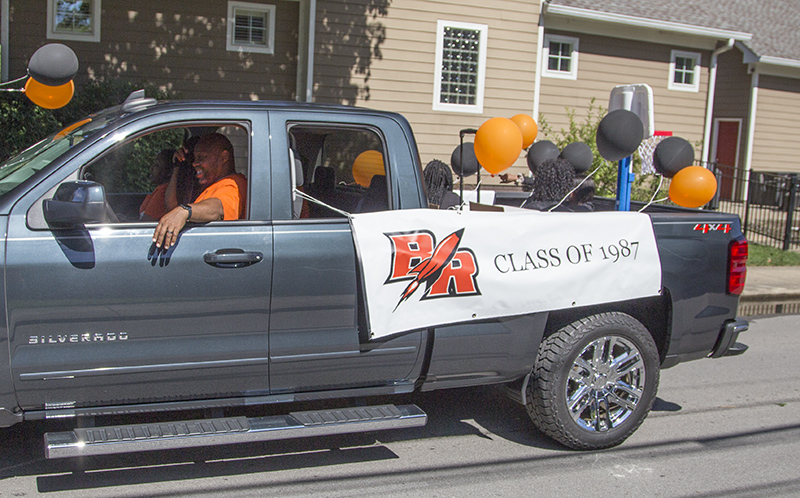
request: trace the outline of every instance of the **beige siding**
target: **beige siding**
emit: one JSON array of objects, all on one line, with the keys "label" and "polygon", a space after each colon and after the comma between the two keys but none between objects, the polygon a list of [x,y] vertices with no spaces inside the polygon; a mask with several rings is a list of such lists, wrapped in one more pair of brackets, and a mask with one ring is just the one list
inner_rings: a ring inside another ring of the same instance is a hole
[{"label": "beige siding", "polygon": [[708,81],[708,52],[701,52],[701,78],[698,93],[668,90],[670,50],[687,50],[682,47],[618,39],[600,36],[553,32],[557,34],[579,38],[579,56],[578,75],[576,81],[543,77],[540,112],[556,131],[569,126],[566,108],[574,110],[578,121],[582,122],[592,98],[596,99],[595,104],[607,109],[610,92],[614,86],[626,84],[645,83],[652,87],[654,96],[655,129],[673,132],[695,144],[702,142]]},{"label": "beige siding", "polygon": [[[400,112],[409,120],[415,133],[423,164],[435,158],[449,162],[452,151],[459,144],[459,129],[478,127],[489,118],[497,116],[510,117],[516,114],[532,112],[535,75],[536,33],[538,18],[538,2],[504,0],[495,2],[427,0],[402,0],[380,3],[381,8],[373,8],[376,2],[367,0],[335,1],[318,0],[315,58],[315,101],[343,103]],[[484,109],[482,114],[453,113],[432,110],[433,101],[437,20],[488,24],[488,38]],[[524,155],[521,155],[512,173],[527,170]]]},{"label": "beige siding", "polygon": [[759,79],[757,110],[752,160],[752,170],[800,173],[800,163],[798,159],[798,144],[797,136],[800,129],[800,80],[761,75]]},{"label": "beige siding", "polygon": [[[117,76],[139,81],[147,81],[177,92],[184,98],[265,99],[293,99],[296,87],[299,4],[292,1],[260,2],[276,4],[275,54],[240,54],[226,50],[226,30],[227,2],[206,0],[159,2],[143,1],[133,4],[119,0],[102,0],[101,39],[99,43],[62,41],[76,52],[80,63],[80,71],[76,78],[78,84],[93,79]],[[44,14],[47,4],[46,0],[11,0],[11,57],[10,74],[15,75],[24,74],[29,57],[38,47],[53,41],[46,38]]]}]

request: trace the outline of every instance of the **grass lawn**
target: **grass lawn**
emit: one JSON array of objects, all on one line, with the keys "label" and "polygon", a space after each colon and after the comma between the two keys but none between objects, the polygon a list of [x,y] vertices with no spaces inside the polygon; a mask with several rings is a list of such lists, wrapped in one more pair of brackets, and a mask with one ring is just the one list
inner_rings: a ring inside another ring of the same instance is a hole
[{"label": "grass lawn", "polygon": [[749,254],[747,262],[748,266],[800,266],[800,253],[789,251],[784,251],[772,247],[749,243]]}]

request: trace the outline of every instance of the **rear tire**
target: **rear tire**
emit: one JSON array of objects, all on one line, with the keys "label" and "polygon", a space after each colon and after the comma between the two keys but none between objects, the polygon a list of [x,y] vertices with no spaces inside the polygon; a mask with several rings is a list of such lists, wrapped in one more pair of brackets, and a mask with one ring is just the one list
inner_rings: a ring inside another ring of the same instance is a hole
[{"label": "rear tire", "polygon": [[640,322],[627,314],[615,312],[593,315],[573,322],[548,337],[541,343],[526,394],[528,413],[538,429],[549,437],[573,449],[589,450],[607,448],[620,444],[636,430],[648,414],[654,401],[659,380],[659,354],[651,334]]}]

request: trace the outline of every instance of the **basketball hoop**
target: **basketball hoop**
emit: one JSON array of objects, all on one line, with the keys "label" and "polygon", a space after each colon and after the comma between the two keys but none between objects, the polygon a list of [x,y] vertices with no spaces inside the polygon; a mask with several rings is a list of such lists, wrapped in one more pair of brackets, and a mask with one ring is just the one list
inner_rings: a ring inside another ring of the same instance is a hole
[{"label": "basketball hoop", "polygon": [[652,136],[643,140],[638,148],[638,153],[641,160],[641,174],[652,174],[656,172],[653,162],[653,154],[658,143],[665,138],[672,136],[672,132],[668,131],[654,131]]}]

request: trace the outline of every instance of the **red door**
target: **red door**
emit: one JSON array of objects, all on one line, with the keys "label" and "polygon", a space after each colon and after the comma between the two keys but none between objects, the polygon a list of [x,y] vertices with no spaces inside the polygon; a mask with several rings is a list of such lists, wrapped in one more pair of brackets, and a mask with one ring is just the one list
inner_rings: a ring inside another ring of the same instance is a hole
[{"label": "red door", "polygon": [[722,174],[720,189],[720,199],[732,200],[737,167],[740,121],[725,121],[719,120],[717,123],[717,137],[716,156],[714,160]]}]

